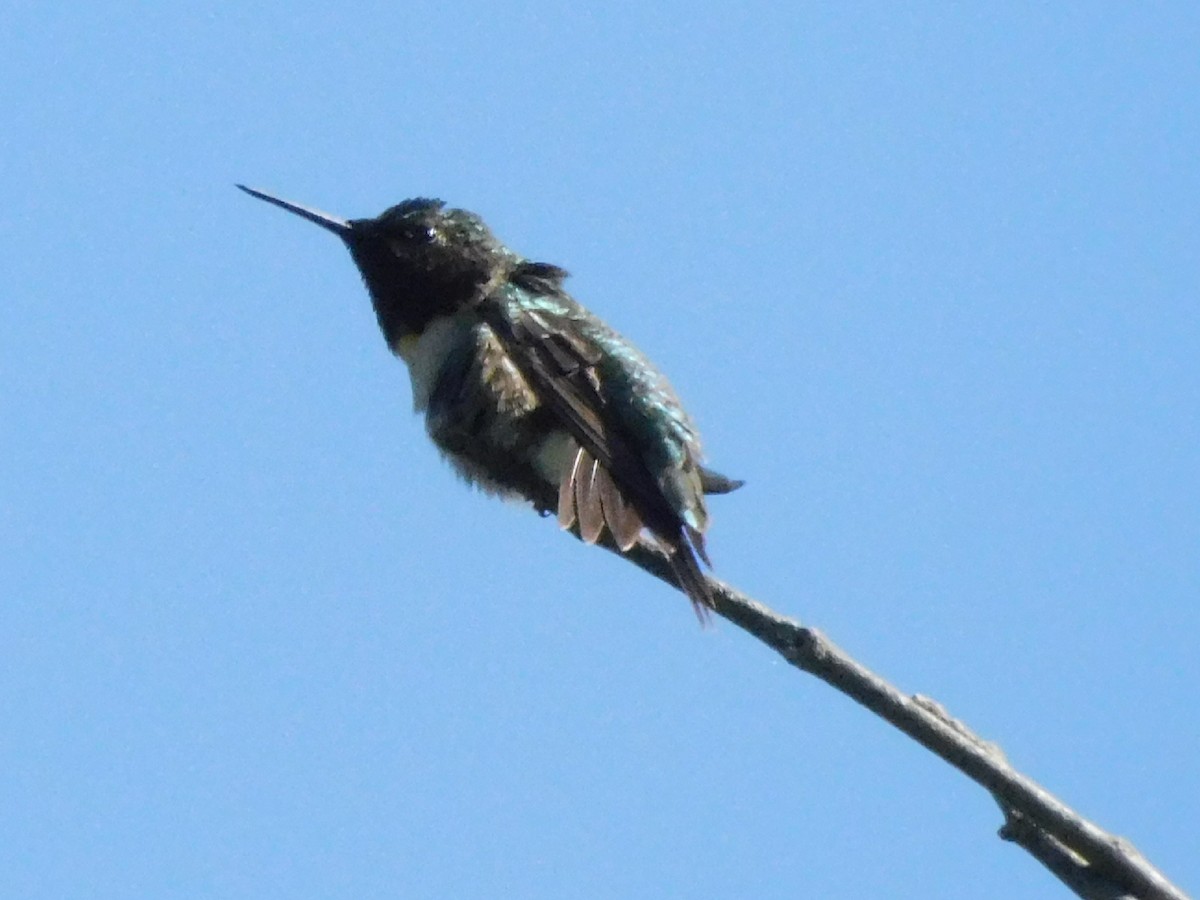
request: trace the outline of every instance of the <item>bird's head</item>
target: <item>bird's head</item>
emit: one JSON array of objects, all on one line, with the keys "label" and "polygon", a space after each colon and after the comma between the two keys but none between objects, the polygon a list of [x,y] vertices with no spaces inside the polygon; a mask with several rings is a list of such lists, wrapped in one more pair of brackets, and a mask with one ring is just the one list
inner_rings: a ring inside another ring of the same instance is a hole
[{"label": "bird's head", "polygon": [[380,325],[390,346],[406,335],[420,334],[432,319],[454,313],[478,300],[483,287],[520,261],[496,239],[479,216],[465,210],[447,208],[442,201],[422,198],[406,200],[373,218],[346,220],[240,185],[244,192],[298,215],[337,235],[346,244],[367,286]]}]

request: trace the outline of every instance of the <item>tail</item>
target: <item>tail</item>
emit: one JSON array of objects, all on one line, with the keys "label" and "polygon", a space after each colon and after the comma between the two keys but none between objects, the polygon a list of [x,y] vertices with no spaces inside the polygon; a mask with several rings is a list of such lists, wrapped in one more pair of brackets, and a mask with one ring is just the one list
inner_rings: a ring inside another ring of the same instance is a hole
[{"label": "tail", "polygon": [[706,494],[726,494],[738,489],[745,484],[744,480],[734,479],[701,465],[699,469],[702,491]]},{"label": "tail", "polygon": [[[690,600],[701,625],[707,625],[716,606],[711,586],[701,569],[697,556],[708,564],[702,531],[677,523],[674,535],[668,531],[671,525],[660,520],[657,528],[648,526],[637,509],[627,501],[609,472],[587,450],[579,448],[560,484],[557,510],[559,526],[566,530],[577,530],[577,534],[585,543],[596,544],[608,533],[621,554],[628,553],[637,543],[643,528],[647,529],[666,554],[677,584]],[[733,490],[742,483],[704,471],[704,477],[714,476],[721,481],[715,493]]]},{"label": "tail", "polygon": [[696,554],[689,542],[681,536],[670,550],[669,561],[679,587],[687,596],[701,625],[705,626],[710,623],[712,612],[716,610],[716,605],[712,587],[699,565]]}]

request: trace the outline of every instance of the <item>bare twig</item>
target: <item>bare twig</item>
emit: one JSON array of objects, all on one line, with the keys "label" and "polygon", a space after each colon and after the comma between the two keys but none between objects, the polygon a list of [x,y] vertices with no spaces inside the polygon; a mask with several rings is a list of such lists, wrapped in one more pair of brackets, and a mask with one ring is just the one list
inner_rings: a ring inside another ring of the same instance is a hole
[{"label": "bare twig", "polygon": [[[1106,832],[1062,803],[1037,783],[1014,770],[998,747],[985,741],[931,699],[906,695],[854,660],[818,632],[772,610],[726,584],[711,578],[718,613],[780,653],[789,663],[816,676],[881,717],[945,760],[992,794],[1006,818],[999,836],[1022,847],[1079,896],[1091,900],[1188,900],[1187,895],[1169,881],[1128,842]],[[654,576],[677,587],[668,564],[656,546],[645,541],[623,556]]]}]

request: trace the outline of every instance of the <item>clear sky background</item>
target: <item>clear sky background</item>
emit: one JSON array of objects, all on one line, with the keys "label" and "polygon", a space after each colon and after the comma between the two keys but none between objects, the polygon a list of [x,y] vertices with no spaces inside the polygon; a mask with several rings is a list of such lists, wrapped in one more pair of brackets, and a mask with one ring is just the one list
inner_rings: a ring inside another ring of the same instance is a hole
[{"label": "clear sky background", "polygon": [[828,635],[905,690],[934,696],[1067,802],[1135,843],[1185,889],[1200,890],[1200,13],[1194,3],[613,5],[412,3],[12,5],[0,41],[0,213],[4,282],[0,346],[0,895],[16,898],[669,897],[1065,897],[1064,890],[1020,851],[995,839],[1001,816],[986,794],[892,730],[727,624],[702,632],[683,597],[525,510],[475,495],[436,457],[411,409],[407,372],[384,348],[350,257],[330,235],[235,191],[238,180],[353,218],[420,194],[476,210],[520,253],[568,267],[576,296],[633,339],[669,373],[704,430],[712,464],[749,484],[714,504],[711,550],[720,576]]}]

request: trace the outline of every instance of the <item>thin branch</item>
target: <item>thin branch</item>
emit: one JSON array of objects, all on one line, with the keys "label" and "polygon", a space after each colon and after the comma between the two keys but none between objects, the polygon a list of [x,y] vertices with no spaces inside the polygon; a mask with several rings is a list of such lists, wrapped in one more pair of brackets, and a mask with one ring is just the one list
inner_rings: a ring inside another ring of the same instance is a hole
[{"label": "thin branch", "polygon": [[[920,696],[907,696],[849,656],[820,633],[778,613],[728,585],[711,578],[717,613],[780,653],[791,664],[819,678],[884,719],[975,781],[993,796],[1006,818],[999,836],[1022,847],[1079,896],[1091,900],[1188,900],[1187,896],[1126,841],[1099,828],[1011,766],[997,745],[986,742],[934,701]],[[644,541],[622,556],[656,577],[678,588],[666,559],[654,544]],[[610,543],[605,548],[618,552]]]}]

